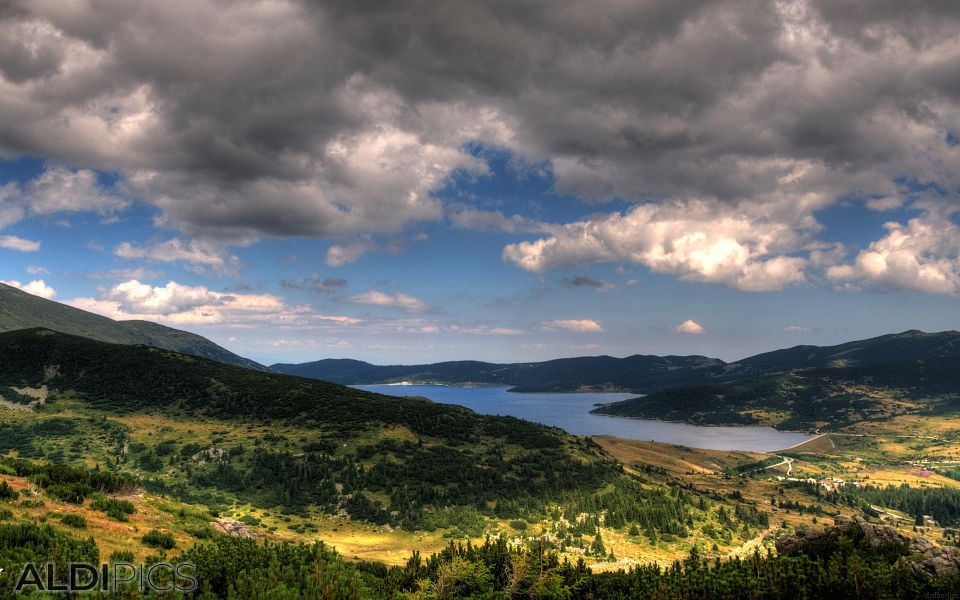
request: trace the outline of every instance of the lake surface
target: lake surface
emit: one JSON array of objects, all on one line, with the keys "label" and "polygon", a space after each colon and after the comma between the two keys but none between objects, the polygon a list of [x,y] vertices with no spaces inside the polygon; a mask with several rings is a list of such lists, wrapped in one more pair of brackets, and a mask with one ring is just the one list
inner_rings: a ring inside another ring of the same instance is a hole
[{"label": "lake surface", "polygon": [[461,387],[418,385],[363,385],[354,387],[388,395],[426,397],[436,402],[461,405],[483,414],[512,416],[561,428],[574,435],[611,435],[627,439],[656,441],[702,448],[725,450],[771,451],[792,447],[813,437],[803,433],[778,431],[772,428],[748,426],[724,427],[716,426],[704,427],[678,423],[597,415],[588,413],[598,403],[606,403],[636,397],[636,394],[614,393],[539,393],[535,394],[509,393],[506,387]]}]

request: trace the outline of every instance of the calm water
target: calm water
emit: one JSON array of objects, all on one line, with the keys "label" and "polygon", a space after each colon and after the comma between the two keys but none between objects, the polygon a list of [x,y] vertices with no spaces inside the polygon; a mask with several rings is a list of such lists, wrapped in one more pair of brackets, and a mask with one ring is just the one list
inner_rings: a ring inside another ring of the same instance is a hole
[{"label": "calm water", "polygon": [[466,388],[442,386],[427,386],[365,385],[355,387],[389,395],[426,397],[436,402],[461,405],[480,413],[495,415],[508,415],[561,428],[574,435],[612,435],[628,439],[657,441],[702,448],[725,450],[771,451],[790,447],[812,438],[804,433],[783,432],[767,427],[738,426],[734,427],[702,427],[684,424],[596,415],[589,414],[595,403],[604,403],[636,397],[636,394],[611,393],[554,393],[532,394],[509,393],[505,387]]}]

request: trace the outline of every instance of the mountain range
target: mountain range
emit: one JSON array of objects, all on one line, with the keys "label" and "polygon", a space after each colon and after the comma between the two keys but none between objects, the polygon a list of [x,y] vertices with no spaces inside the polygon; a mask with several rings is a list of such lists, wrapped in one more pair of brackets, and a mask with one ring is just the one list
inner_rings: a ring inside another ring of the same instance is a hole
[{"label": "mountain range", "polygon": [[275,364],[269,367],[275,371],[345,384],[377,384],[402,382],[455,385],[477,384],[510,386],[514,392],[569,392],[581,390],[624,391],[646,394],[674,386],[701,383],[718,383],[795,370],[866,366],[907,359],[919,360],[960,357],[960,333],[953,331],[930,333],[913,330],[825,347],[805,345],[765,353],[728,363],[719,359],[700,356],[661,356],[637,355],[621,358],[606,356],[567,358],[541,362],[500,364],[474,361],[458,361],[419,365],[399,365],[381,366],[350,359],[328,359],[300,364]]},{"label": "mountain range", "polygon": [[[834,429],[862,421],[877,421],[907,414],[953,414],[957,409],[956,391],[960,389],[960,332],[927,333],[915,330],[830,346],[803,345],[764,353],[733,362],[702,356],[663,356],[637,355],[621,358],[606,356],[578,357],[526,363],[494,363],[475,361],[456,361],[419,365],[376,365],[351,359],[327,359],[301,364],[275,364],[268,368],[239,356],[198,335],[145,321],[117,321],[37,297],[0,283],[0,332],[38,327],[101,342],[157,348],[263,372],[271,372],[346,385],[406,382],[451,385],[500,385],[521,392],[629,391],[644,397],[598,406],[594,412],[617,416],[661,419],[702,424],[763,424],[785,429]],[[9,389],[3,397],[17,397]]]}]

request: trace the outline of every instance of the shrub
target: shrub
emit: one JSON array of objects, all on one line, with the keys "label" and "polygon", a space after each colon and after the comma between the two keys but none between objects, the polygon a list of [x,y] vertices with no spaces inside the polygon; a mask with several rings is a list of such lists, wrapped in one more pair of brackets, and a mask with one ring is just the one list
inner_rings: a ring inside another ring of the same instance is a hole
[{"label": "shrub", "polygon": [[132,551],[124,550],[119,550],[111,553],[108,560],[110,564],[122,563],[131,564],[134,560],[134,554]]},{"label": "shrub", "polygon": [[82,504],[87,496],[94,490],[86,483],[62,483],[60,484],[50,485],[46,490],[49,495],[59,500],[70,503],[77,504]]},{"label": "shrub", "polygon": [[86,518],[81,515],[67,513],[62,515],[60,518],[62,523],[68,526],[79,529],[85,529],[87,526]]},{"label": "shrub", "polygon": [[514,529],[518,531],[523,531],[527,530],[528,526],[527,522],[522,520],[515,520],[510,522],[510,526]]},{"label": "shrub", "polygon": [[214,533],[213,529],[208,526],[203,527],[189,528],[184,529],[186,533],[198,539],[210,539],[214,537]]},{"label": "shrub", "polygon": [[173,549],[176,545],[175,541],[172,535],[168,533],[163,533],[155,529],[149,532],[142,537],[143,543],[151,547],[168,550]]},{"label": "shrub", "polygon": [[136,513],[136,508],[130,501],[123,500],[101,496],[97,496],[91,504],[91,508],[105,513],[110,518],[117,521],[124,522],[128,521],[128,515]]},{"label": "shrub", "polygon": [[19,496],[19,492],[13,489],[5,479],[4,481],[0,482],[0,500],[10,500],[15,499]]}]

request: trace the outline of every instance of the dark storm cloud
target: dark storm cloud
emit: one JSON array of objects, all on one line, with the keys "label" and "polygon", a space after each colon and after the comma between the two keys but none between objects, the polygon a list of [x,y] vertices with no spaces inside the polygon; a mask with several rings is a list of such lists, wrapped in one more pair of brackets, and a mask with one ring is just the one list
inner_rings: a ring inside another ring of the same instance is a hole
[{"label": "dark storm cloud", "polygon": [[[768,261],[811,250],[810,239],[820,230],[812,214],[847,193],[896,197],[898,176],[936,182],[948,190],[959,186],[960,151],[946,145],[947,132],[960,130],[960,48],[956,36],[959,11],[953,2],[843,1],[621,1],[492,0],[476,2],[217,2],[210,0],[139,2],[92,0],[74,3],[8,3],[0,15],[0,153],[40,155],[70,165],[118,171],[126,193],[160,208],[159,224],[193,235],[248,242],[261,235],[348,236],[400,231],[413,222],[442,218],[443,204],[432,195],[456,168],[483,174],[486,164],[460,150],[469,141],[506,147],[532,164],[551,161],[558,191],[598,202],[613,199],[714,203],[716,218],[747,221],[728,231],[789,230],[788,244],[736,238],[738,268],[769,267]],[[589,256],[645,262],[658,260],[654,249],[619,246],[529,262],[539,269]],[[662,268],[685,276],[694,267],[684,254]],[[699,233],[676,223],[673,209],[651,213],[684,234]],[[791,268],[790,282],[804,277]]]}]

